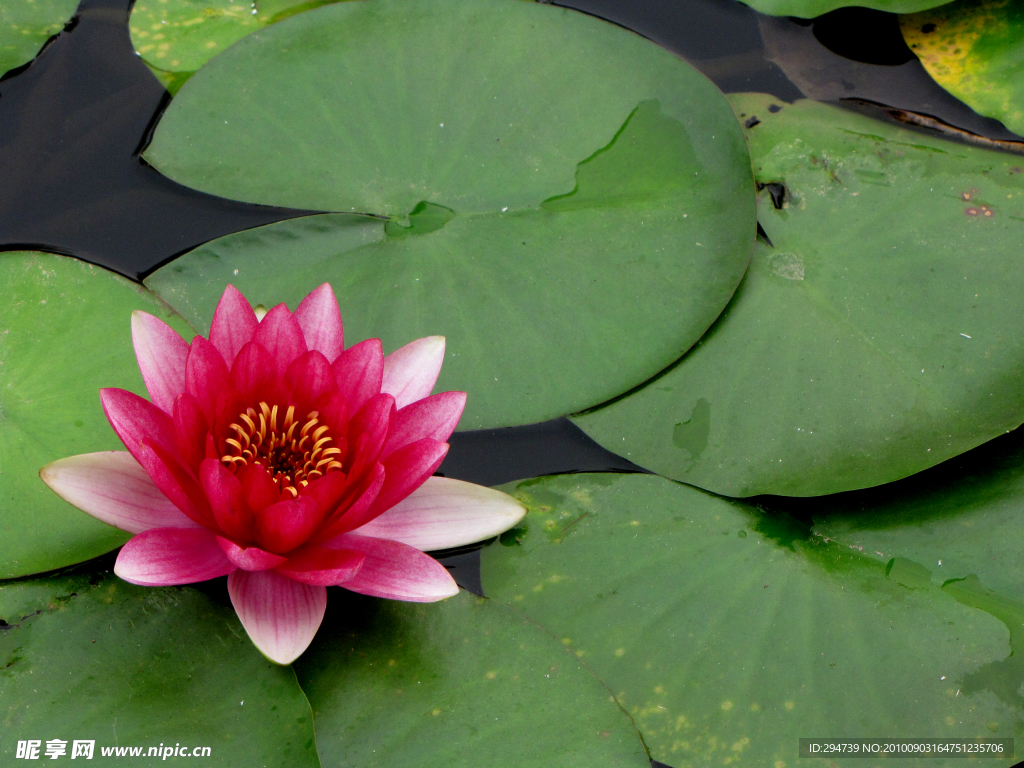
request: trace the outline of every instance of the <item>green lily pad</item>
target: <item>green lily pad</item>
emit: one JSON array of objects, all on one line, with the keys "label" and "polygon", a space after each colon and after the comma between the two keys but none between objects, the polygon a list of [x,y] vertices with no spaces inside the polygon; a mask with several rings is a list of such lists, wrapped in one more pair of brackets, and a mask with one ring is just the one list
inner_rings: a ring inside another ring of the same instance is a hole
[{"label": "green lily pad", "polygon": [[310,650],[296,662],[296,672],[313,708],[321,765],[372,768],[379,766],[471,766],[511,764],[524,768],[615,766],[649,768],[649,759],[635,728],[604,686],[542,629],[507,607],[465,592],[441,603],[427,605],[376,600],[334,590],[327,618]]},{"label": "green lily pad", "polygon": [[132,349],[130,325],[131,313],[138,308],[160,317],[189,339],[192,333],[187,324],[143,287],[103,269],[71,258],[41,253],[19,252],[0,254],[0,480],[0,579],[50,570],[89,559],[122,545],[131,536],[92,518],[63,501],[38,478],[39,469],[56,459],[82,453],[124,449],[105,418],[99,400],[99,388],[111,386],[146,394]]},{"label": "green lily pad", "polygon": [[1018,430],[915,476],[886,486],[820,498],[779,502],[781,507],[815,519],[815,534],[884,559],[903,558],[927,566],[936,582],[975,576],[991,588],[1014,599],[1024,602],[1024,558],[1021,551],[1024,540],[1024,431]]},{"label": "green lily pad", "polygon": [[247,0],[140,0],[133,7],[129,25],[133,44],[137,52],[174,94],[188,78],[211,58],[241,38],[293,14],[333,2],[338,0],[262,0],[258,3]]},{"label": "green lily pad", "polygon": [[574,420],[603,446],[651,470],[731,497],[764,494],[812,496],[871,486],[903,478],[959,454],[1024,422],[1024,389],[1019,384],[1024,358],[1024,317],[1017,309],[1024,282],[1019,249],[1024,237],[1024,162],[1012,155],[946,142],[820,103],[801,101],[773,113],[770,96],[734,96],[737,112],[754,125],[747,131],[761,192],[760,220],[774,247],[759,242],[749,271],[728,309],[698,345],[678,365],[621,401]]},{"label": "green lily pad", "polygon": [[79,0],[18,0],[0,5],[0,75],[33,60],[47,39],[60,31],[75,12]]},{"label": "green lily pad", "polygon": [[[4,706],[4,735],[0,753],[13,766],[17,741],[40,740],[40,759],[46,759],[47,740],[65,740],[65,759],[71,759],[75,740],[95,740],[92,758],[121,765],[167,765],[165,756],[147,758],[150,748],[185,746],[193,763],[192,749],[209,747],[202,766],[318,767],[310,708],[290,668],[271,664],[253,647],[230,606],[221,606],[194,589],[136,587],[109,575],[58,577],[0,586],[0,665],[0,693]],[[141,757],[122,752],[124,759],[103,755],[104,748],[141,748]]]},{"label": "green lily pad", "polygon": [[[1017,644],[1019,607],[973,580],[942,587],[929,581],[927,568],[889,567],[884,559],[811,537],[791,522],[662,478],[639,475],[569,475],[522,482],[509,487],[530,509],[523,525],[483,551],[483,584],[488,594],[518,608],[559,637],[599,676],[633,717],[655,759],[677,768],[725,764],[737,766],[794,765],[800,737],[881,734],[888,737],[1022,737],[1024,700],[1015,690],[1024,680],[1024,670],[1011,655],[1009,621]],[[1018,671],[1016,679],[992,673]]]},{"label": "green lily pad", "polygon": [[747,5],[761,13],[776,16],[789,16],[810,19],[840,8],[853,6],[870,8],[876,10],[894,13],[913,13],[938,6],[950,0],[855,0],[783,0],[741,0]]},{"label": "green lily pad", "polygon": [[928,72],[941,86],[981,114],[998,119],[1009,129],[1024,135],[1024,47],[1019,43],[1024,35],[1024,5],[1006,0],[961,0],[928,11],[900,17],[900,27],[909,46],[917,55]]},{"label": "green lily pad", "polygon": [[183,184],[222,196],[258,203],[378,215],[377,223],[336,218],[284,223],[218,241],[165,266],[146,282],[188,316],[207,318],[227,279],[265,305],[296,301],[325,279],[335,286],[350,339],[381,337],[388,351],[419,336],[445,334],[449,352],[438,387],[471,393],[462,428],[484,428],[537,422],[598,404],[655,374],[692,345],[724,307],[747,266],[756,228],[753,189],[743,137],[721,93],[696,70],[661,48],[625,30],[570,10],[515,0],[355,0],[299,14],[241,41],[191,78],[168,108],[145,157],[162,172]]}]

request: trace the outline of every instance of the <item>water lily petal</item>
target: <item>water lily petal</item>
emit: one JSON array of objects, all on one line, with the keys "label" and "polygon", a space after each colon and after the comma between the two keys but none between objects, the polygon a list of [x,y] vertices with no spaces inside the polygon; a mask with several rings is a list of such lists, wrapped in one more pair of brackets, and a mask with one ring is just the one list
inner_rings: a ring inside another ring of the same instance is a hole
[{"label": "water lily petal", "polygon": [[274,568],[286,562],[287,558],[263,550],[256,547],[243,547],[225,538],[218,536],[216,538],[219,545],[228,558],[236,567],[246,571],[262,571]]},{"label": "water lily petal", "polygon": [[333,361],[344,351],[342,318],[334,292],[329,283],[324,283],[305,297],[296,309],[294,315],[302,330],[308,350],[320,351],[329,361]]},{"label": "water lily petal", "polygon": [[437,550],[466,545],[495,536],[509,529],[526,515],[526,508],[514,498],[504,493],[479,485],[442,477],[430,477],[409,496],[354,532],[360,535],[399,541],[424,551]]},{"label": "water lily petal", "polygon": [[359,570],[351,579],[339,585],[346,589],[368,595],[390,599],[418,602],[433,602],[457,594],[459,588],[447,570],[437,561],[415,548],[397,541],[367,537],[354,534],[344,534],[329,541],[328,547],[360,551],[366,553],[366,558]]},{"label": "water lily petal", "polygon": [[238,541],[248,541],[252,535],[252,515],[245,500],[245,493],[240,481],[218,459],[203,459],[200,468],[200,482],[209,502],[218,528],[230,539]]},{"label": "water lily petal", "polygon": [[134,311],[131,323],[133,344],[142,377],[153,404],[170,414],[175,398],[185,390],[184,371],[189,345],[176,331],[155,316],[142,311]]},{"label": "water lily petal", "polygon": [[144,464],[139,455],[143,441],[147,439],[173,453],[177,450],[177,437],[171,416],[145,399],[125,390],[113,388],[100,389],[100,398],[106,416],[115,432],[127,449],[140,463]]},{"label": "water lily petal", "polygon": [[188,393],[182,393],[175,400],[172,412],[177,439],[183,461],[192,471],[196,471],[205,456],[206,443],[209,430],[207,421],[196,399]]},{"label": "water lily petal", "polygon": [[211,325],[209,340],[221,354],[226,364],[230,369],[242,347],[251,340],[259,324],[252,307],[237,288],[230,284],[226,287],[215,311]]},{"label": "water lily petal", "polygon": [[300,497],[279,502],[257,512],[254,517],[254,538],[261,547],[276,553],[289,552],[305,542],[323,521],[324,513],[314,499],[308,496]]},{"label": "water lily petal", "polygon": [[308,350],[299,322],[283,302],[271,309],[260,323],[253,336],[253,340],[265,348],[276,361],[278,370],[283,371],[297,358]]},{"label": "water lily petal", "polygon": [[397,411],[391,422],[387,441],[381,456],[386,456],[400,448],[426,437],[442,442],[446,441],[454,431],[465,406],[467,393],[453,391],[445,392],[418,400]]},{"label": "water lily petal", "polygon": [[40,470],[40,478],[63,499],[79,509],[104,522],[132,533],[138,533],[155,528],[195,528],[199,525],[183,513],[158,489],[144,469],[129,453],[122,451],[109,451],[67,457],[47,465]]},{"label": "water lily petal", "polygon": [[251,510],[255,513],[281,501],[282,499],[280,490],[267,470],[261,465],[256,464],[245,467],[240,477],[245,493],[246,502]]},{"label": "water lily petal", "polygon": [[229,371],[220,353],[211,343],[201,336],[197,336],[193,339],[188,355],[185,370],[186,391],[194,397],[200,406],[208,423],[213,424],[217,414],[216,407],[219,398],[229,386]]},{"label": "water lily petal", "polygon": [[217,543],[216,538],[210,531],[200,528],[159,528],[145,531],[131,539],[121,550],[115,564],[114,571],[121,579],[144,586],[169,586],[201,582],[231,573],[235,568]]},{"label": "water lily petal", "polygon": [[385,478],[383,486],[374,503],[366,513],[364,524],[398,503],[423,484],[439,467],[448,451],[449,445],[429,438],[425,438],[397,450],[382,460],[385,471]]},{"label": "water lily petal", "polygon": [[399,409],[430,395],[442,367],[445,349],[445,336],[432,336],[419,339],[400,348],[385,358],[381,390],[394,396]]},{"label": "water lily petal", "polygon": [[349,478],[343,472],[336,471],[327,474],[311,482],[305,487],[300,490],[300,495],[311,496],[328,515],[333,511],[346,492],[351,490]]},{"label": "water lily petal", "polygon": [[237,391],[241,401],[249,402],[253,408],[261,400],[269,402],[275,398],[271,394],[277,374],[277,367],[273,356],[255,340],[244,345],[239,352],[231,369],[230,378],[234,387]]},{"label": "water lily petal", "polygon": [[276,570],[289,578],[308,584],[318,586],[330,586],[339,584],[354,577],[365,560],[365,553],[359,551],[313,546],[304,546],[287,559],[286,563],[278,566]]},{"label": "water lily petal", "polygon": [[[343,462],[351,475],[358,476],[379,457],[388,436],[390,421],[395,412],[395,404],[392,395],[381,393],[370,398],[352,417],[349,424],[349,433],[348,454]],[[352,436],[357,436],[353,441]]]},{"label": "water lily petal", "polygon": [[347,403],[343,395],[336,390],[327,392],[318,397],[313,404],[313,409],[318,411],[320,422],[329,426],[332,434],[335,438],[335,444],[342,449],[342,456],[347,452],[347,437],[349,433],[350,413]]},{"label": "water lily petal", "polygon": [[310,539],[311,543],[322,543],[340,534],[359,528],[369,519],[367,512],[379,494],[384,482],[385,474],[383,464],[376,463],[360,482],[345,489],[346,493],[338,500],[336,510],[325,519],[325,523]]},{"label": "water lily petal", "polygon": [[370,398],[381,391],[384,361],[381,339],[367,339],[344,351],[332,364],[338,388],[345,398],[351,414],[358,411]]},{"label": "water lily petal", "polygon": [[173,454],[146,440],[135,457],[161,492],[186,515],[201,525],[211,527],[215,525],[214,517],[208,501],[198,481],[183,467],[178,463]]},{"label": "water lily petal", "polygon": [[[327,358],[320,351],[312,350],[301,355],[288,366],[284,376],[285,385],[290,390],[292,403],[311,404],[323,395],[333,392],[337,387],[333,371]],[[302,413],[297,416],[301,418],[306,414]]]},{"label": "water lily petal", "polygon": [[310,586],[288,578],[272,570],[256,572],[237,570],[228,577],[228,592],[240,620],[254,644],[267,658],[279,664],[290,664],[308,647],[321,623],[326,609],[326,588],[322,586]]}]

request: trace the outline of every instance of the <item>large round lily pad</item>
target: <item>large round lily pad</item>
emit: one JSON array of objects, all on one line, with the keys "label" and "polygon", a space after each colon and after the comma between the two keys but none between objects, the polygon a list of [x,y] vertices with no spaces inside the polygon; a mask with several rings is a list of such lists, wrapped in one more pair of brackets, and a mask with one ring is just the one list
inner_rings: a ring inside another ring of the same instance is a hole
[{"label": "large round lily pad", "polygon": [[[743,137],[721,93],[696,70],[656,45],[613,25],[566,9],[515,0],[356,0],[301,13],[241,41],[202,69],[179,93],[161,120],[146,158],[165,174],[196,189],[250,202],[378,215],[378,224],[328,219],[282,224],[212,244],[162,268],[147,283],[183,311],[206,318],[228,278],[261,303],[296,300],[327,279],[339,295],[348,338],[381,337],[389,350],[418,336],[444,334],[450,349],[439,387],[471,392],[462,428],[483,428],[536,422],[601,403],[653,375],[692,345],[724,307],[746,267],[755,232],[753,189]],[[367,241],[361,248],[351,235],[355,225]]]},{"label": "large round lily pad", "polygon": [[183,336],[192,337],[188,325],[143,287],[96,266],[66,257],[40,253],[18,252],[0,254],[0,500],[0,579],[49,570],[92,558],[119,546],[129,538],[128,534],[96,520],[63,501],[38,478],[39,469],[53,460],[76,454],[124,448],[105,419],[99,400],[99,388],[111,386],[146,394],[132,348],[130,324],[132,311],[142,309],[172,324]]},{"label": "large round lily pad", "polygon": [[[93,759],[103,764],[157,766],[185,761],[202,766],[266,766],[270,768],[319,768],[310,709],[291,668],[274,665],[263,657],[250,642],[232,610],[189,588],[152,589],[133,586],[110,575],[59,577],[0,586],[0,666],[0,698],[4,703],[4,736],[0,749],[5,764],[17,765],[17,741],[39,740],[38,759]],[[187,747],[188,755],[164,763],[171,754],[149,757],[149,748]],[[46,754],[47,741],[63,740],[65,753],[54,758]],[[92,755],[74,754],[74,740],[94,741]],[[194,748],[210,750],[193,755]]]},{"label": "large round lily pad", "polygon": [[524,525],[483,551],[483,585],[489,595],[516,606],[558,636],[608,685],[635,720],[654,758],[676,768],[712,765],[754,766],[795,765],[799,737],[882,734],[888,737],[1021,737],[1024,700],[1014,691],[1024,680],[1024,668],[1015,680],[992,672],[1010,669],[1009,621],[1017,634],[1016,607],[974,581],[942,588],[909,565],[888,566],[880,557],[806,535],[798,526],[663,478],[639,475],[574,475],[525,481],[510,488],[530,509]]},{"label": "large round lily pad", "polygon": [[960,0],[928,11],[899,17],[901,29],[910,48],[915,52],[930,75],[942,86],[982,115],[998,119],[1011,130],[1024,135],[1024,47],[1020,44],[1024,35],[1024,5],[1006,0]]},{"label": "large round lily pad", "polygon": [[175,92],[183,82],[210,59],[241,38],[294,13],[323,5],[336,0],[262,0],[258,3],[247,0],[140,0],[133,6],[130,21],[130,32],[136,51]]},{"label": "large round lily pad", "polygon": [[810,19],[840,8],[855,6],[893,13],[912,13],[937,6],[950,0],[741,0],[760,13],[776,16],[789,16]]},{"label": "large round lily pad", "polygon": [[442,603],[426,605],[383,601],[334,590],[327,618],[312,648],[296,662],[297,675],[313,707],[319,753],[323,767],[357,766],[368,768],[399,765],[415,768],[514,764],[518,768],[589,768],[596,765],[648,768],[650,764],[637,730],[603,685],[551,636],[513,610],[464,592]]},{"label": "large round lily pad", "polygon": [[49,37],[59,32],[73,15],[78,5],[78,0],[18,0],[0,4],[0,75],[32,60]]},{"label": "large round lily pad", "polygon": [[945,142],[820,103],[801,101],[773,113],[770,96],[735,96],[735,105],[745,121],[761,193],[760,220],[774,247],[760,242],[745,280],[724,315],[681,363],[628,397],[575,421],[600,444],[651,470],[730,496],[769,494],[809,496],[871,486],[899,479],[955,456],[1024,422],[1024,315],[1018,310],[1024,285],[1020,245],[1024,238],[1024,160],[1011,155]]}]

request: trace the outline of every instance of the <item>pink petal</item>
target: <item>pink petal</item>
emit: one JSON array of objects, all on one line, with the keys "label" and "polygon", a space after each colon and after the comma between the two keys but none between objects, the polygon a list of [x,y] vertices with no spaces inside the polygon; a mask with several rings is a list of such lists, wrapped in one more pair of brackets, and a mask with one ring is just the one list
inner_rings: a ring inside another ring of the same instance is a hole
[{"label": "pink petal", "polygon": [[211,527],[216,524],[207,499],[196,479],[183,467],[176,460],[172,455],[147,439],[139,451],[136,458],[159,490],[186,515],[201,525]]},{"label": "pink petal", "polygon": [[301,355],[288,366],[284,377],[285,383],[292,395],[292,402],[310,404],[322,395],[335,391],[337,387],[335,378],[331,366],[327,359],[321,352],[314,350]]},{"label": "pink petal", "polygon": [[236,567],[246,571],[259,571],[268,570],[286,562],[287,558],[267,552],[256,547],[243,547],[227,539],[217,536],[217,542],[228,558]]},{"label": "pink petal", "polygon": [[238,541],[248,541],[251,537],[252,517],[245,500],[245,495],[241,482],[217,459],[203,459],[200,468],[200,478],[202,486],[210,505],[218,528],[230,539]]},{"label": "pink petal", "polygon": [[260,323],[253,336],[253,340],[266,349],[276,361],[278,370],[284,371],[294,360],[307,351],[307,347],[301,327],[292,313],[288,310],[286,305],[282,303],[271,309]]},{"label": "pink petal", "polygon": [[326,588],[299,583],[272,570],[256,572],[237,570],[228,577],[228,588],[232,603],[244,628],[255,645],[266,657],[278,664],[290,664],[308,647],[321,623],[326,609]]},{"label": "pink petal", "polygon": [[349,410],[344,396],[336,390],[322,394],[313,403],[313,409],[318,411],[320,422],[329,426],[337,446],[342,449],[342,455],[345,455],[345,445],[349,429]]},{"label": "pink petal", "polygon": [[186,466],[193,471],[197,470],[205,455],[205,450],[209,429],[206,419],[196,399],[187,393],[183,393],[176,398],[173,407],[173,419],[182,459]]},{"label": "pink petal", "polygon": [[222,356],[226,364],[230,369],[243,345],[250,341],[258,325],[255,314],[250,304],[234,286],[229,284],[226,288],[215,311],[212,322],[209,339]]},{"label": "pink petal", "polygon": [[294,315],[302,330],[307,348],[321,352],[329,361],[334,361],[344,350],[342,320],[337,301],[329,283],[324,283],[304,298],[295,311]]},{"label": "pink petal", "polygon": [[348,580],[355,576],[365,559],[363,552],[314,546],[306,546],[297,551],[293,556],[289,557],[286,563],[277,567],[277,571],[291,579],[315,586],[332,586]]},{"label": "pink petal", "polygon": [[308,496],[301,496],[295,499],[290,499],[276,503],[256,513],[255,518],[254,538],[261,547],[275,553],[286,553],[304,543],[323,521],[324,513],[315,500]]},{"label": "pink petal", "polygon": [[220,353],[211,343],[201,336],[197,336],[193,339],[187,358],[185,376],[187,392],[194,397],[202,409],[208,424],[214,424],[216,417],[216,405],[221,394],[227,389],[229,381],[229,372]]},{"label": "pink petal", "polygon": [[343,463],[351,474],[358,476],[364,468],[376,461],[382,451],[388,436],[390,420],[395,411],[393,397],[388,394],[382,393],[370,398],[349,422],[349,447],[348,454]]},{"label": "pink petal", "polygon": [[454,430],[464,409],[467,393],[454,391],[441,393],[417,401],[399,410],[391,421],[388,438],[382,453],[383,457],[404,446],[426,437],[442,442],[446,442]]},{"label": "pink petal", "polygon": [[40,478],[64,500],[102,521],[132,533],[137,533],[156,528],[195,528],[199,525],[184,514],[162,494],[142,467],[128,452],[110,451],[68,457],[49,464],[40,470]]},{"label": "pink petal", "polygon": [[445,568],[435,560],[417,549],[396,541],[366,537],[353,534],[343,534],[328,542],[330,547],[364,552],[367,556],[362,566],[353,578],[339,585],[352,591],[382,598],[418,602],[433,602],[458,594],[458,586]]},{"label": "pink petal", "polygon": [[132,339],[137,359],[144,382],[153,404],[170,414],[175,398],[185,390],[185,366],[189,345],[181,336],[165,323],[154,316],[142,311],[134,311],[132,317]]},{"label": "pink petal", "polygon": [[384,363],[381,391],[392,394],[399,409],[430,395],[442,367],[445,349],[445,338],[441,336],[432,336],[419,339],[402,347],[386,357]]},{"label": "pink petal", "polygon": [[172,453],[177,450],[177,438],[172,417],[148,401],[130,392],[114,388],[100,389],[101,402],[107,418],[115,432],[132,455],[144,465],[139,455],[144,440],[149,440]]},{"label": "pink petal", "polygon": [[242,400],[251,402],[253,407],[262,400],[271,403],[267,393],[272,389],[277,375],[277,367],[273,356],[257,342],[253,341],[244,345],[237,355],[230,373],[231,380]]},{"label": "pink petal", "polygon": [[406,498],[357,530],[358,535],[399,541],[424,551],[438,550],[466,545],[495,536],[514,526],[526,513],[526,508],[514,498],[504,493],[486,487],[448,478],[430,477],[422,485]]},{"label": "pink petal", "polygon": [[246,501],[250,509],[255,513],[281,501],[281,492],[269,473],[262,465],[254,464],[246,467],[243,471],[241,481],[245,491]]},{"label": "pink petal", "polygon": [[315,500],[320,508],[327,513],[333,512],[334,508],[350,488],[349,479],[343,471],[334,471],[314,480],[299,491],[302,496],[309,496]]},{"label": "pink petal", "polygon": [[385,471],[385,478],[383,486],[375,501],[366,514],[364,524],[403,500],[424,483],[440,466],[449,448],[448,443],[440,443],[429,438],[425,438],[399,449],[382,460]]},{"label": "pink petal", "polygon": [[381,392],[384,361],[380,339],[368,339],[357,344],[342,353],[332,364],[338,388],[345,398],[351,414],[358,411],[371,397]]},{"label": "pink petal", "polygon": [[214,534],[204,529],[159,528],[145,531],[131,539],[121,550],[115,563],[114,572],[121,578],[132,583],[147,586],[168,586],[186,584],[204,581],[231,573],[236,569],[218,545]]},{"label": "pink petal", "polygon": [[385,478],[383,465],[376,463],[359,485],[354,490],[351,496],[343,497],[338,503],[336,511],[314,535],[310,537],[310,542],[317,544],[324,542],[340,534],[359,528],[370,518],[367,513],[382,488]]}]

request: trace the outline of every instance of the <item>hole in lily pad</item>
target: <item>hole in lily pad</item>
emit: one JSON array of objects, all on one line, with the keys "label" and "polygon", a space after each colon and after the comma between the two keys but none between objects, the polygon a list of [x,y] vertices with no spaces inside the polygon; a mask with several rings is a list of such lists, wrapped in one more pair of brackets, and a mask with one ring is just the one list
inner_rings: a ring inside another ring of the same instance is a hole
[{"label": "hole in lily pad", "polygon": [[385,234],[390,237],[402,237],[427,234],[439,230],[456,215],[454,211],[446,207],[426,201],[421,201],[413,209],[408,216],[401,218],[394,218],[385,223]]}]

